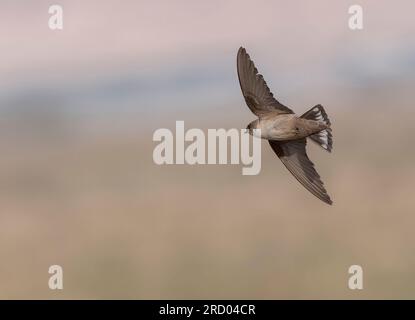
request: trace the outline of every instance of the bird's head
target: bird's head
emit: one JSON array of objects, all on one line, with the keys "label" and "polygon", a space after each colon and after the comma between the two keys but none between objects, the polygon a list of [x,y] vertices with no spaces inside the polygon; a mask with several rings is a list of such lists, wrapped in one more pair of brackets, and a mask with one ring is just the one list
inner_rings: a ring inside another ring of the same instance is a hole
[{"label": "bird's head", "polygon": [[258,120],[256,120],[248,124],[247,128],[246,129],[249,134],[253,135],[253,130],[258,128]]},{"label": "bird's head", "polygon": [[251,123],[249,124],[248,125],[246,129],[248,133],[252,135],[253,131],[252,132],[253,129]]}]

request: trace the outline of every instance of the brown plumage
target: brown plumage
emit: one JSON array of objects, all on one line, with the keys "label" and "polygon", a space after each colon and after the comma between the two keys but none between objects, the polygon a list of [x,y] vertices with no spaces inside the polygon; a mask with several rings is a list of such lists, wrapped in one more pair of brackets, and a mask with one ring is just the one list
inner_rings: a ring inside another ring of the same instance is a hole
[{"label": "brown plumage", "polygon": [[268,140],[271,147],[286,167],[304,187],[317,197],[326,203],[332,204],[332,201],[326,191],[320,177],[306,153],[306,143],[308,137],[330,153],[332,149],[332,142],[331,123],[322,105],[316,105],[300,117],[296,116],[292,110],[282,104],[274,98],[263,77],[257,70],[245,49],[241,47],[238,52],[237,61],[238,76],[242,92],[246,103],[252,112],[259,118],[250,123],[247,128],[252,135],[254,133],[253,129],[261,129],[261,138]]}]

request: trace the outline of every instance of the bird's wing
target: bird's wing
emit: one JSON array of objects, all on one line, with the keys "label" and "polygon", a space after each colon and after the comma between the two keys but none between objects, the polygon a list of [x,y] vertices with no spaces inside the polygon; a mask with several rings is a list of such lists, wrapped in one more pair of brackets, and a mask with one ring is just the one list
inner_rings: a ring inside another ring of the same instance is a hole
[{"label": "bird's wing", "polygon": [[332,201],[326,191],[318,173],[315,169],[313,164],[308,157],[306,153],[306,139],[304,139],[289,141],[269,141],[271,147],[286,167],[303,186],[313,194],[327,204],[332,204]]},{"label": "bird's wing", "polygon": [[238,52],[237,59],[237,66],[238,76],[242,92],[246,102],[251,111],[259,117],[267,113],[271,112],[284,114],[293,113],[293,111],[276,100],[267,85],[262,75],[257,73],[258,71],[244,48],[241,47]]}]

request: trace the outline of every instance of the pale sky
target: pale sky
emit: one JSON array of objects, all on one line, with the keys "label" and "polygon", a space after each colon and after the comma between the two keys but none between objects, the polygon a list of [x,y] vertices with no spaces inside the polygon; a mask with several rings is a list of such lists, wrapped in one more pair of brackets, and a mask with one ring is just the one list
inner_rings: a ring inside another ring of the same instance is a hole
[{"label": "pale sky", "polygon": [[3,97],[17,96],[50,90],[69,99],[87,101],[101,95],[106,102],[109,95],[128,96],[135,92],[147,101],[168,101],[172,104],[180,104],[185,90],[195,92],[195,98],[232,99],[235,76],[235,55],[240,45],[245,46],[266,79],[284,91],[313,90],[309,85],[335,86],[358,81],[369,82],[377,79],[413,76],[412,68],[415,64],[415,23],[413,17],[415,6],[414,1],[358,1],[363,8],[364,30],[352,32],[348,27],[350,1],[235,1],[91,1],[60,0],[64,10],[64,30],[52,31],[48,27],[50,1],[12,1],[0,2],[0,92]]}]

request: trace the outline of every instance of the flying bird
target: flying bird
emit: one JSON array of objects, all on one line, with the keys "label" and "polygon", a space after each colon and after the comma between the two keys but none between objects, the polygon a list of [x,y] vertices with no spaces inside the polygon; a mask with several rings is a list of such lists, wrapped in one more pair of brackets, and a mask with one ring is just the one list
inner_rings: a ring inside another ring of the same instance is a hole
[{"label": "flying bird", "polygon": [[332,149],[333,141],[330,121],[324,109],[320,104],[313,107],[301,116],[295,115],[293,111],[276,100],[267,85],[262,75],[258,71],[245,49],[241,46],[237,55],[237,66],[238,76],[243,96],[248,107],[258,118],[250,123],[247,128],[251,135],[256,135],[255,129],[261,129],[260,138],[268,140],[272,149],[291,173],[305,188],[322,201],[331,205],[332,202],[313,164],[308,157],[306,151],[307,137],[330,153]]}]

